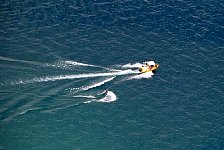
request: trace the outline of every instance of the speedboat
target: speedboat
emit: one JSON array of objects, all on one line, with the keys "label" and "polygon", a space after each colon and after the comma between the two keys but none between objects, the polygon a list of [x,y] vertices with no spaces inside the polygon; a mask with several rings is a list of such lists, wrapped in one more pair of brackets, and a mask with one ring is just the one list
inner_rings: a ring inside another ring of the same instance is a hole
[{"label": "speedboat", "polygon": [[157,70],[159,66],[159,64],[154,62],[155,61],[148,61],[150,62],[145,62],[145,64],[141,67],[139,68],[139,72],[142,73],[151,72],[155,72],[155,70]]}]

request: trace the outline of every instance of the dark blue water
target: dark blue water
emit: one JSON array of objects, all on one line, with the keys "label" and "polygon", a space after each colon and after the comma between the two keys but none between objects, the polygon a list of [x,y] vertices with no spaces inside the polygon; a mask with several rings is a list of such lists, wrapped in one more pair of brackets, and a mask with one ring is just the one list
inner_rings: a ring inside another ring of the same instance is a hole
[{"label": "dark blue water", "polygon": [[[203,149],[220,150],[224,149],[224,67],[224,1],[159,1],[153,0],[119,1],[91,1],[87,0],[73,1],[52,1],[44,0],[28,1],[13,0],[9,1],[3,0],[0,4],[0,139],[0,149],[8,150],[37,149],[50,149],[54,150],[69,149],[137,149],[141,150],[156,149]],[[140,63],[150,60],[160,63],[160,67],[152,78],[132,79],[137,75],[132,72],[127,73],[121,65]],[[103,96],[97,97],[108,87],[110,91],[109,99]],[[102,97],[110,102],[101,101]]]}]

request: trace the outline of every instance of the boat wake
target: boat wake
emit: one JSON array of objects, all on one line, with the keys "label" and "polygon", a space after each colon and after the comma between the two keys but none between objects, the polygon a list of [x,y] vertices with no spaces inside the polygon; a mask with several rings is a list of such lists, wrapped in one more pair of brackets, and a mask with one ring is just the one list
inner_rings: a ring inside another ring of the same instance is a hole
[{"label": "boat wake", "polygon": [[[52,76],[38,77],[28,80],[21,80],[14,82],[10,82],[14,85],[19,84],[32,84],[46,82],[54,82],[64,80],[86,79],[92,79],[92,82],[88,85],[68,88],[65,90],[75,94],[81,92],[87,91],[94,88],[99,87],[110,81],[114,80],[116,77],[120,76],[124,76],[127,78],[123,78],[122,81],[133,79],[151,78],[154,74],[152,72],[142,73],[144,74],[139,74],[138,68],[147,62],[140,63],[138,62],[133,64],[129,63],[124,65],[116,65],[116,67],[112,68],[89,64],[77,62],[75,61],[61,61],[53,64],[48,64],[45,66],[49,67],[64,68],[71,67],[69,68],[76,67],[88,67],[104,69],[104,72],[89,73],[79,74],[72,74],[62,75]],[[99,77],[100,78],[105,79],[99,81]],[[98,80],[97,81],[94,79],[98,78]],[[75,96],[73,97],[77,98],[79,97]],[[102,101],[106,101],[104,98]],[[119,80],[116,82],[120,82]]]},{"label": "boat wake", "polygon": [[155,74],[151,72],[147,72],[142,74],[136,75],[131,77],[131,79],[137,79],[150,78]]},{"label": "boat wake", "polygon": [[107,79],[106,79],[102,81],[95,81],[91,84],[86,86],[82,86],[77,88],[71,88],[66,90],[69,90],[70,92],[75,91],[77,92],[75,93],[82,91],[86,91],[91,89],[94,88],[101,86],[106,83],[111,81],[116,77],[112,77]]},{"label": "boat wake", "polygon": [[[153,76],[153,73],[149,73],[139,74],[138,68],[144,64],[139,63],[120,65],[116,65],[111,67],[107,67],[83,63],[72,61],[65,61],[57,62],[53,64],[47,64],[36,62],[32,62],[24,60],[20,60],[2,57],[0,57],[1,60],[16,63],[16,65],[22,65],[23,67],[34,68],[31,73],[29,73],[27,77],[31,74],[34,78],[27,79],[25,72],[22,76],[18,76],[19,79],[16,81],[11,81],[7,84],[1,83],[2,87],[9,85],[13,87],[6,89],[13,89],[7,91],[14,93],[11,95],[5,95],[4,99],[4,103],[1,104],[0,115],[2,116],[0,120],[8,121],[17,116],[31,111],[37,110],[41,110],[41,112],[49,113],[53,111],[56,111],[70,107],[78,106],[81,104],[86,104],[94,102],[111,103],[117,100],[116,94],[112,91],[112,87],[124,81],[135,79],[150,78]],[[34,77],[40,74],[47,74],[46,76],[38,77]],[[109,89],[106,94],[103,92],[105,89]],[[54,75],[55,73],[60,75]]]},{"label": "boat wake", "polygon": [[46,77],[36,78],[29,80],[24,80],[26,81],[21,80],[17,82],[14,83],[16,84],[23,84],[39,82],[45,82],[52,81],[63,80],[74,79],[87,78],[100,77],[115,76],[119,76],[131,74],[135,74],[139,73],[135,71],[128,69],[130,70],[125,70],[117,72],[102,73],[98,73],[82,74],[65,75],[54,76]]}]

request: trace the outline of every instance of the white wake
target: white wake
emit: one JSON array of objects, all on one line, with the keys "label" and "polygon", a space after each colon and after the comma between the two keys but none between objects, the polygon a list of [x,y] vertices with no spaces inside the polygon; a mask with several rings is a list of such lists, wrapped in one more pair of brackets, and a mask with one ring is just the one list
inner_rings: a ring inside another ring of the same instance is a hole
[{"label": "white wake", "polygon": [[97,97],[90,95],[77,95],[72,97],[78,98],[82,98],[95,99]]},{"label": "white wake", "polygon": [[136,75],[130,78],[133,79],[139,79],[146,78],[150,78],[155,74],[152,72],[148,72],[144,73],[141,74],[137,75]]},{"label": "white wake", "polygon": [[53,64],[47,64],[47,66],[50,66],[58,68],[70,68],[70,69],[74,67],[88,67],[99,68],[107,70],[113,71],[112,69],[102,66],[89,64],[77,62],[75,61],[60,61],[58,62],[57,62]]},{"label": "white wake", "polygon": [[82,63],[77,62],[73,61],[65,61],[64,63],[68,65],[72,65],[77,66],[75,65],[80,66],[85,66],[96,67],[98,66],[94,65]]},{"label": "white wake", "polygon": [[124,65],[123,64],[122,68],[138,68],[142,67],[143,64],[139,63],[137,63],[133,64],[129,63]]},{"label": "white wake", "polygon": [[103,81],[94,83],[91,85],[84,87],[80,88],[83,90],[81,91],[84,91],[97,87],[102,85],[108,82],[113,80],[115,77],[112,77]]},{"label": "white wake", "polygon": [[115,77],[111,77],[111,78],[103,80],[103,81],[98,82],[94,82],[90,85],[86,86],[82,86],[77,88],[71,88],[66,90],[69,90],[71,92],[75,90],[76,90],[76,93],[82,91],[86,91],[91,89],[94,88],[101,86],[106,83],[113,80]]},{"label": "white wake", "polygon": [[87,78],[98,77],[115,76],[119,76],[123,75],[134,74],[138,73],[138,72],[130,70],[126,70],[117,72],[103,73],[94,73],[86,74],[70,75],[65,75],[55,76],[47,77],[37,78],[30,80],[23,81],[21,80],[15,83],[18,84],[28,83],[41,82],[45,82],[52,81],[63,80],[74,79]]}]

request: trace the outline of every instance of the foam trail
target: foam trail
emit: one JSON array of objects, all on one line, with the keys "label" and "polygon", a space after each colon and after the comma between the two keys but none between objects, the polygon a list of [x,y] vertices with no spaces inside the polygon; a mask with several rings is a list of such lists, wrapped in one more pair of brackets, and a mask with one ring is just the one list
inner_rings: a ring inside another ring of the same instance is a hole
[{"label": "foam trail", "polygon": [[131,64],[130,62],[129,64],[123,65],[122,68],[138,68],[142,67],[143,64],[139,63]]},{"label": "foam trail", "polygon": [[65,67],[74,66],[78,66],[93,67],[98,67],[94,65],[81,63],[73,61],[60,61],[54,64],[49,64],[46,66],[59,67]]},{"label": "foam trail", "polygon": [[85,87],[82,88],[83,92],[84,91],[97,87],[102,85],[105,84],[105,83],[110,81],[114,79],[116,77],[112,77],[112,78],[107,79],[101,82],[95,83],[92,85]]},{"label": "foam trail", "polygon": [[90,95],[77,95],[72,97],[79,98],[84,98],[95,99],[97,97]]},{"label": "foam trail", "polygon": [[91,85],[87,86],[83,86],[78,88],[72,88],[71,87],[70,92],[74,90],[78,90],[75,92],[77,93],[81,91],[86,91],[93,88],[100,86],[114,79],[116,77],[112,77],[112,78],[107,79],[100,82],[96,82]]},{"label": "foam trail", "polygon": [[16,59],[11,58],[7,57],[4,57],[0,56],[0,60],[9,61],[13,62],[17,62],[29,64],[36,65],[44,65],[42,63],[33,61],[29,61]]},{"label": "foam trail", "polygon": [[150,78],[155,74],[152,72],[147,72],[145,73],[144,73],[131,77],[131,79],[139,79],[146,78]]},{"label": "foam trail", "polygon": [[62,61],[56,64],[50,65],[48,66],[59,67],[65,67],[63,68],[67,67],[76,66],[91,67],[100,68],[107,70],[111,70],[111,69],[106,67],[95,65],[87,64],[74,61]]},{"label": "foam trail", "polygon": [[82,66],[86,66],[95,67],[99,67],[94,65],[88,64],[86,64],[73,61],[65,61],[64,63],[69,65]]},{"label": "foam trail", "polygon": [[100,68],[108,70],[118,71],[122,71],[120,70],[112,69],[105,67],[97,65],[86,64],[73,61],[65,61],[65,64],[77,66],[81,66],[92,67]]},{"label": "foam trail", "polygon": [[20,81],[15,84],[18,84],[28,83],[39,82],[56,81],[59,80],[71,79],[88,78],[95,77],[112,76],[118,76],[130,74],[134,74],[138,73],[138,72],[130,70],[123,70],[125,71],[116,72],[104,73],[100,73],[86,74],[70,75],[64,75],[49,77],[41,78],[37,78],[32,80],[24,81]]},{"label": "foam trail", "polygon": [[138,68],[143,67],[141,66],[146,64],[147,63],[151,63],[155,61],[146,61],[142,63],[138,63],[138,62],[134,64],[129,63],[122,66],[122,68]]}]

